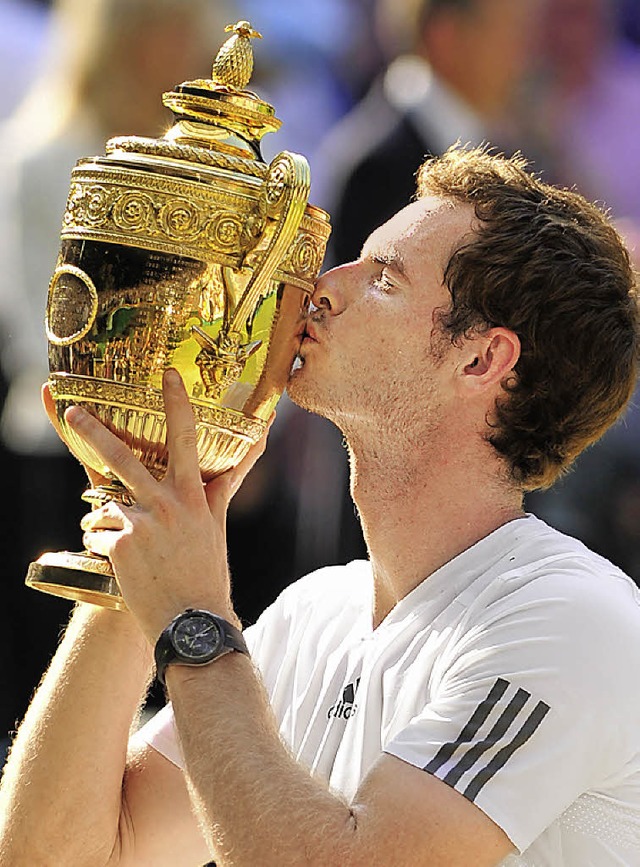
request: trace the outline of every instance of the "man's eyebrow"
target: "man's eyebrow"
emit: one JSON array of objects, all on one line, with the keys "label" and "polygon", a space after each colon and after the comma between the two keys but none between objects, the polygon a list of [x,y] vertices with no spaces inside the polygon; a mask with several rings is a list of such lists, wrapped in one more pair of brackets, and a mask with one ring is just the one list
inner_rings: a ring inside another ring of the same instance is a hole
[{"label": "man's eyebrow", "polygon": [[375,251],[370,254],[372,259],[375,263],[383,265],[387,267],[391,267],[398,271],[403,277],[407,277],[406,269],[404,261],[401,255],[394,251],[387,252]]}]

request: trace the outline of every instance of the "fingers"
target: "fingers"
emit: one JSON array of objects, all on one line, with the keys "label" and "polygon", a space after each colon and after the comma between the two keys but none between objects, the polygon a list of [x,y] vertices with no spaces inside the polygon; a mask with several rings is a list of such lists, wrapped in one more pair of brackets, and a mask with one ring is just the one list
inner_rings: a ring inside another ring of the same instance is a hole
[{"label": "fingers", "polygon": [[89,552],[106,558],[110,557],[114,546],[122,534],[116,531],[101,530],[94,532],[84,532],[82,540],[85,549]]},{"label": "fingers", "polygon": [[155,492],[156,482],[146,469],[123,442],[96,419],[80,407],[75,406],[68,408],[65,414],[66,421],[76,434],[86,441],[115,476],[129,489],[136,501],[142,504],[152,502]]},{"label": "fingers", "polygon": [[216,505],[223,489],[229,501],[237,491],[252,468],[265,451],[270,430],[276,416],[274,411],[261,438],[253,445],[249,449],[238,465],[212,480],[204,486],[205,494],[210,510]]},{"label": "fingers", "polygon": [[163,376],[163,393],[167,423],[168,474],[178,486],[183,488],[192,486],[199,492],[203,491],[197,451],[197,441],[194,416],[187,392],[180,375],[176,369],[168,369]]},{"label": "fingers", "polygon": [[82,530],[88,532],[106,530],[121,530],[127,528],[131,523],[126,513],[133,507],[127,507],[121,506],[114,501],[109,501],[104,505],[86,514],[81,520],[80,525]]},{"label": "fingers", "polygon": [[[179,373],[172,368],[165,372],[163,380],[163,393],[167,424],[167,449],[169,454],[167,480],[184,493],[195,493],[202,498],[203,490],[197,448],[197,438],[193,413],[189,398]],[[93,417],[79,407],[71,407],[66,411],[65,418],[70,427],[87,442],[116,477],[120,479],[140,505],[152,505],[156,497],[158,484],[143,465],[123,442]],[[205,491],[210,507],[213,501],[218,499],[222,490],[226,490],[228,500],[234,494],[247,474],[265,450],[268,432],[275,417],[273,412],[264,434],[258,442],[250,448],[238,466],[209,483]]]},{"label": "fingers", "polygon": [[121,536],[123,531],[131,530],[132,523],[127,514],[136,507],[125,507],[114,501],[109,501],[99,508],[94,510],[83,517],[80,522],[83,532],[83,544],[88,551],[109,558],[115,544]]}]

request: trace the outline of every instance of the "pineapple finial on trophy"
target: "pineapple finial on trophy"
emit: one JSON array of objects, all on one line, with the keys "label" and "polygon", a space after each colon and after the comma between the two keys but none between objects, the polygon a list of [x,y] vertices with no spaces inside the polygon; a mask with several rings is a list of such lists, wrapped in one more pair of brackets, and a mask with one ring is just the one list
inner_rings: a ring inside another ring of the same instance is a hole
[{"label": "pineapple finial on trophy", "polygon": [[253,53],[250,40],[254,38],[262,38],[262,35],[251,26],[250,22],[243,19],[234,25],[230,24],[225,28],[226,32],[233,31],[233,35],[222,45],[213,63],[212,78],[214,82],[236,90],[244,90],[250,81],[253,69]]}]

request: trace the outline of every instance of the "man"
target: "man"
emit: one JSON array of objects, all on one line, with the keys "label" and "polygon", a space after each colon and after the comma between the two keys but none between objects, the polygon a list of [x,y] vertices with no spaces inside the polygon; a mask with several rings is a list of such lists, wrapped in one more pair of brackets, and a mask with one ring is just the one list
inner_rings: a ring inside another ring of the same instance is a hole
[{"label": "man", "polygon": [[[112,559],[130,615],[80,606],[19,733],[5,775],[0,861],[13,865],[198,865],[213,855],[219,865],[475,865],[515,864],[572,867],[636,864],[640,840],[640,605],[637,589],[618,569],[521,510],[523,490],[549,483],[619,415],[634,387],[638,357],[638,308],[628,255],[602,214],[574,193],[551,189],[526,173],[521,161],[456,150],[421,170],[419,198],[371,235],[358,259],[320,277],[289,393],[297,402],[336,421],[350,444],[353,492],[361,517],[371,560],[320,571],[290,587],[245,635],[252,657],[244,653],[227,575],[224,520],[228,502],[261,449],[257,446],[239,467],[202,487],[191,410],[177,373],[168,370],[164,387],[170,460],[167,477],[157,483],[121,442],[79,408],[68,410],[68,421],[134,494],[135,507],[104,506],[84,519],[86,545]],[[127,744],[128,733],[149,676],[153,646],[172,704]],[[211,634],[220,628],[234,650],[208,649]]]}]

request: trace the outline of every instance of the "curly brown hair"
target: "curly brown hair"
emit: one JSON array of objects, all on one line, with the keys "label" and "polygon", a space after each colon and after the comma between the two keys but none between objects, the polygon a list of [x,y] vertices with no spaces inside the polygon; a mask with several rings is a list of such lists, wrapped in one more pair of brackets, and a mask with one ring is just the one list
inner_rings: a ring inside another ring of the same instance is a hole
[{"label": "curly brown hair", "polygon": [[526,491],[550,486],[585,447],[596,441],[621,414],[634,390],[640,355],[640,326],[635,277],[625,245],[603,212],[574,191],[552,187],[530,173],[522,156],[506,158],[483,149],[464,149],[456,146],[439,158],[428,160],[418,173],[418,196],[433,195],[472,205],[479,223],[470,241],[467,237],[449,259],[444,279],[452,298],[451,308],[441,313],[440,325],[454,343],[469,334],[497,326],[509,328],[519,336],[522,351],[513,376],[503,382],[504,396],[497,401],[487,440],[507,461],[513,480]]}]

